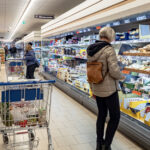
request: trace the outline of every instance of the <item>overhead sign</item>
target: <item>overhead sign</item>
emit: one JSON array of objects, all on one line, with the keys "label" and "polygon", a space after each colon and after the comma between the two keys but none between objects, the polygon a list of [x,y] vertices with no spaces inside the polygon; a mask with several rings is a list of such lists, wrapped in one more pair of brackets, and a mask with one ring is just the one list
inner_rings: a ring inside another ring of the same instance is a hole
[{"label": "overhead sign", "polygon": [[54,19],[54,16],[44,15],[34,15],[34,18],[41,19]]},{"label": "overhead sign", "polygon": [[24,21],[22,21],[22,24],[26,24],[26,22]]}]

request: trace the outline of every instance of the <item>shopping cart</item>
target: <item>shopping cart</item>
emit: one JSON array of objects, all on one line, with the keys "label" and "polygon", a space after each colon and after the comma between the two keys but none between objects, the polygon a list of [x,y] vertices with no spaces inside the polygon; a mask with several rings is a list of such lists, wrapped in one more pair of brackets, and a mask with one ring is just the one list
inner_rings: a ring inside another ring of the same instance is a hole
[{"label": "shopping cart", "polygon": [[22,77],[20,78],[24,77],[25,67],[24,59],[8,59],[6,62],[6,66],[5,64],[6,69],[7,77],[11,76],[12,77]]},{"label": "shopping cart", "polygon": [[[31,150],[38,148],[39,142],[40,141],[38,137],[36,137],[36,130],[46,129],[48,142],[48,150],[53,150],[51,136],[49,127],[50,123],[51,100],[53,84],[56,81],[31,81],[27,82],[14,82],[0,83],[0,87],[1,93],[0,91],[1,96],[0,111],[0,133],[2,133],[3,137],[3,141],[7,150],[22,150],[26,149]],[[20,140],[19,136],[26,136],[21,141],[17,141]]]}]

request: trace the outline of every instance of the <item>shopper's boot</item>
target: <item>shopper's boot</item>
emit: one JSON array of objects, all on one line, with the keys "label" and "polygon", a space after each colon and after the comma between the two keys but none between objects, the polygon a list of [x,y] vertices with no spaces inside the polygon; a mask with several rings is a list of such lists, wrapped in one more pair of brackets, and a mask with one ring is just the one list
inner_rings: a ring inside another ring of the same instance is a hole
[{"label": "shopper's boot", "polygon": [[97,145],[96,150],[102,150],[102,145],[99,143],[97,143]]},{"label": "shopper's boot", "polygon": [[104,150],[104,145],[100,143],[97,143],[97,145],[96,150]]},{"label": "shopper's boot", "polygon": [[109,145],[104,145],[104,150],[112,150],[110,145],[108,146]]}]

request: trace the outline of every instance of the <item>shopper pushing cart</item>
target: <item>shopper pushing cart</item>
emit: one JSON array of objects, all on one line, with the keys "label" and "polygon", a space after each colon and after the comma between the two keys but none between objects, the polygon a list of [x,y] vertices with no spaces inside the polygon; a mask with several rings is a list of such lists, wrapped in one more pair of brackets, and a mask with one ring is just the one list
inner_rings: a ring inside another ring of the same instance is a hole
[{"label": "shopper pushing cart", "polygon": [[0,109],[0,132],[2,133],[3,137],[3,141],[7,150],[22,150],[26,149],[31,150],[38,147],[40,141],[37,136],[36,138],[37,129],[43,131],[44,129],[47,131],[48,141],[48,150],[53,150],[51,136],[49,127],[50,123],[51,101],[53,83],[56,81],[30,81],[28,82],[24,82],[0,83],[0,90],[1,90],[0,94],[1,98]]}]

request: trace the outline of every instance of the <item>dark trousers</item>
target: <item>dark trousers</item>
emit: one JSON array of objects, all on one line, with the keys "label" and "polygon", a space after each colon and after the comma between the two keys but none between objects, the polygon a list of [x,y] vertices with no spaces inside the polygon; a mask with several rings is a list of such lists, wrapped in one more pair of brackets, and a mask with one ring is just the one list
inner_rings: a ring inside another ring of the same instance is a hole
[{"label": "dark trousers", "polygon": [[11,56],[14,58],[16,58],[16,53],[11,53]]},{"label": "dark trousers", "polygon": [[34,79],[34,74],[35,68],[35,64],[27,66],[26,74],[26,78],[29,79]]},{"label": "dark trousers", "polygon": [[[98,112],[97,125],[97,142],[102,144],[111,145],[114,136],[118,126],[120,118],[120,108],[119,101],[118,92],[115,92],[115,93],[108,97],[103,97],[105,98],[100,97],[96,97],[97,104],[99,113]],[[110,119],[108,123],[106,133],[104,139],[104,133],[105,123],[108,111],[109,111]]]}]

